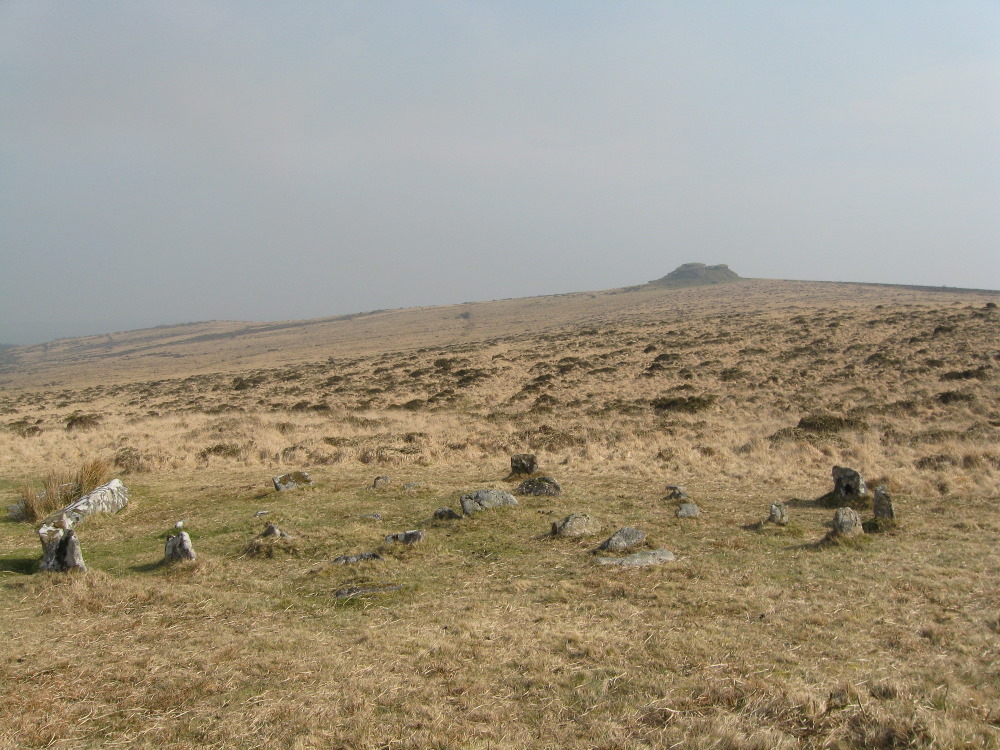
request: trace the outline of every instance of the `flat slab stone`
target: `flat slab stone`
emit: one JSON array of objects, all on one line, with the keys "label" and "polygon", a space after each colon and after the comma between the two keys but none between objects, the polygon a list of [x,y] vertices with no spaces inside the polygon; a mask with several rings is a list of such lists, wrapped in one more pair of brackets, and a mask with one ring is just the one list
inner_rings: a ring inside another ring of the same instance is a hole
[{"label": "flat slab stone", "polygon": [[425,532],[422,530],[409,530],[389,535],[385,537],[385,544],[400,543],[408,545],[417,543],[421,541],[425,538]]},{"label": "flat slab stone", "polygon": [[597,563],[603,565],[614,565],[622,567],[645,567],[673,561],[676,559],[673,553],[665,549],[658,549],[656,550],[646,550],[634,553],[625,557],[619,558],[612,558],[606,557],[596,558]]},{"label": "flat slab stone", "polygon": [[375,552],[368,552],[352,555],[342,555],[332,560],[332,564],[354,564],[362,562],[377,560],[382,560],[381,556]]},{"label": "flat slab stone", "polygon": [[518,505],[517,499],[506,491],[490,489],[483,489],[461,496],[460,500],[463,513],[467,515],[487,509],[508,506],[514,506]]},{"label": "flat slab stone", "polygon": [[294,489],[298,487],[312,484],[312,480],[308,473],[301,471],[295,471],[272,478],[272,481],[276,491],[286,491]]},{"label": "flat slab stone", "polygon": [[544,476],[545,477],[530,478],[521,482],[514,491],[517,495],[546,496],[558,496],[561,492],[561,488],[558,482],[552,477]]}]

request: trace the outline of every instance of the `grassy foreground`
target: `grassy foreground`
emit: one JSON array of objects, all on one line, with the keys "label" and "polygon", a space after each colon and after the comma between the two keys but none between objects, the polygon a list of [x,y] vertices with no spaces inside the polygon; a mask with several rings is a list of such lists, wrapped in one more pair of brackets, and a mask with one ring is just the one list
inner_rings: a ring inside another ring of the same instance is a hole
[{"label": "grassy foreground", "polygon": [[[0,497],[11,504],[25,482],[40,487],[47,473],[98,456],[114,461],[134,500],[120,515],[87,519],[78,529],[89,571],[84,575],[34,574],[40,548],[31,523],[0,520],[0,747],[453,748],[807,748],[1000,747],[1000,535],[996,311],[981,298],[807,288],[743,285],[736,311],[719,289],[643,298],[640,306],[540,333],[524,331],[458,343],[417,346],[402,339],[379,353],[240,369],[220,360],[214,374],[147,376],[145,368],[107,383],[54,382],[56,367],[0,394],[7,429],[0,435]],[[813,501],[831,488],[830,468],[839,462],[889,486],[901,519],[898,529],[850,543],[821,544],[833,512]],[[564,494],[449,522],[432,520],[434,510],[479,487],[510,488],[508,456],[523,449],[538,452],[542,472],[558,478]],[[647,546],[671,549],[676,562],[629,571],[595,564],[591,550],[624,524],[648,531]],[[200,559],[191,564],[160,566],[166,534],[183,518]],[[590,513],[602,531],[584,540],[552,539],[549,525],[572,511]],[[270,476],[290,467],[310,470],[315,485],[280,495],[270,488]],[[703,515],[679,520],[663,489],[666,483],[684,483]],[[268,521],[294,536],[263,556],[247,550]],[[387,547],[386,533],[424,528],[428,538],[414,547]],[[758,525],[776,499],[788,503],[792,523],[783,528]],[[334,566],[335,556],[378,550],[382,560]],[[338,599],[336,592],[351,588],[386,590]],[[379,473],[393,477],[383,490],[370,487]]]}]

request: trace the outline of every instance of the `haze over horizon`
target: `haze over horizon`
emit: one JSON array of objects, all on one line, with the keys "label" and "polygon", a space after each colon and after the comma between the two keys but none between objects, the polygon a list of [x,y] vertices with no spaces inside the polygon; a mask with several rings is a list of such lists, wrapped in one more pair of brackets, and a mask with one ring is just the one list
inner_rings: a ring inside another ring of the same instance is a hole
[{"label": "haze over horizon", "polygon": [[684,262],[726,263],[741,276],[1000,289],[1000,3],[977,1],[812,4],[576,1],[249,3],[203,0],[68,3],[8,0],[0,10],[0,343],[18,344],[200,320],[289,321],[365,311],[614,288],[659,278]]}]

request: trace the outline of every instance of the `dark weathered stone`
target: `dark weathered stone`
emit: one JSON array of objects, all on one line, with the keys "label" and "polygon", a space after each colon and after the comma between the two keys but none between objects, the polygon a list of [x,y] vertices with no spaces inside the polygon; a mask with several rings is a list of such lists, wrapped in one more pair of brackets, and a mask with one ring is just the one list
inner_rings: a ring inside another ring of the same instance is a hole
[{"label": "dark weathered stone", "polygon": [[487,489],[483,489],[461,496],[460,500],[463,513],[467,515],[487,509],[505,506],[515,506],[519,504],[514,496],[507,492],[501,490]]},{"label": "dark weathered stone", "polygon": [[372,485],[373,489],[380,489],[388,486],[391,482],[391,478],[386,475],[382,475],[375,477]]},{"label": "dark weathered stone", "polygon": [[533,454],[524,453],[520,454],[515,454],[511,456],[511,475],[528,474],[533,474],[537,469],[537,457]]},{"label": "dark weathered stone", "polygon": [[434,513],[434,518],[437,520],[449,520],[460,519],[462,516],[449,507],[440,507]]},{"label": "dark weathered stone", "polygon": [[833,521],[833,526],[830,536],[836,538],[852,538],[860,535],[864,533],[860,517],[856,511],[849,507],[843,507],[836,510]]},{"label": "dark weathered stone", "polygon": [[834,482],[834,489],[821,498],[821,502],[828,507],[866,507],[870,498],[868,489],[860,473],[847,467],[836,466],[831,470]]},{"label": "dark weathered stone", "polygon": [[767,520],[769,522],[781,526],[787,525],[788,521],[788,512],[786,506],[782,503],[771,503],[769,516]]},{"label": "dark weathered stone", "polygon": [[668,485],[664,488],[667,494],[666,498],[670,500],[687,500],[688,496],[684,487],[673,485]]},{"label": "dark weathered stone", "polygon": [[59,511],[52,514],[44,520],[44,524],[53,525],[60,519],[65,518],[70,528],[90,515],[100,513],[116,513],[123,509],[129,502],[128,491],[122,482],[118,479],[114,479],[106,484],[96,488]]},{"label": "dark weathered stone", "polygon": [[553,536],[568,537],[573,538],[587,536],[594,534],[597,530],[597,524],[588,514],[571,514],[560,520],[552,523],[551,532]]},{"label": "dark weathered stone", "polygon": [[354,564],[362,562],[377,560],[382,560],[381,556],[375,552],[368,552],[352,555],[343,555],[333,559],[332,564]]},{"label": "dark weathered stone", "polygon": [[646,533],[638,528],[632,527],[623,527],[616,532],[601,544],[598,549],[604,551],[620,551],[628,549],[642,543],[646,537]]},{"label": "dark weathered stone", "polygon": [[668,550],[664,549],[659,549],[655,550],[645,550],[620,558],[614,558],[600,557],[595,559],[598,564],[609,565],[615,565],[625,567],[644,567],[669,562],[675,560],[674,554]]},{"label": "dark weathered stone", "polygon": [[417,543],[421,541],[425,538],[425,532],[422,530],[411,530],[385,536],[385,544],[400,543],[408,545]]},{"label": "dark weathered stone", "polygon": [[300,486],[308,485],[312,484],[312,480],[308,473],[301,471],[296,471],[272,478],[276,491],[286,491],[294,489]]},{"label": "dark weathered stone", "polygon": [[182,531],[175,535],[168,535],[165,546],[164,558],[166,562],[173,562],[187,560],[195,560],[196,557],[190,537],[187,532]]},{"label": "dark weathered stone", "polygon": [[685,502],[680,505],[676,513],[677,518],[697,518],[700,514],[700,509],[695,503]]},{"label": "dark weathered stone", "polygon": [[558,496],[561,492],[561,488],[557,481],[552,477],[544,476],[545,477],[529,478],[521,482],[513,492],[520,495],[545,496]]},{"label": "dark weathered stone", "polygon": [[44,524],[39,528],[38,532],[43,549],[43,556],[39,564],[39,571],[66,572],[72,570],[86,571],[87,569],[83,559],[79,541],[68,521],[61,521],[59,526]]},{"label": "dark weathered stone", "polygon": [[884,486],[878,486],[874,493],[874,515],[876,519],[895,520],[895,514],[893,504],[890,495]]}]

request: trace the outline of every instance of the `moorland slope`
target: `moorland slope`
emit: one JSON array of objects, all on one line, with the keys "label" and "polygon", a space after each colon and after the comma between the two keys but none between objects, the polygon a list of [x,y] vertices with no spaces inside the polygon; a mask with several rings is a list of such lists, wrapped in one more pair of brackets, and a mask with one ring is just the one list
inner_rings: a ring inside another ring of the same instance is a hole
[{"label": "moorland slope", "polygon": [[[89,519],[77,530],[90,571],[84,575],[38,574],[34,523],[0,522],[0,636],[9,646],[0,660],[0,747],[447,747],[760,748],[1000,746],[999,609],[1000,388],[997,294],[832,283],[741,280],[693,287],[645,287],[271,324],[202,323],[10,349],[0,375],[0,489],[6,506],[90,461],[125,480],[134,500],[122,514]],[[889,489],[900,515],[896,529],[843,544],[823,543],[832,512],[819,502],[838,463]],[[528,450],[563,488],[559,497],[519,497],[520,505],[450,521],[434,520],[433,511],[478,488],[514,490],[508,457]],[[671,549],[676,561],[633,571],[595,564],[592,549],[625,524],[647,531],[646,547]],[[182,518],[200,557],[194,564],[161,566],[164,538]],[[588,513],[598,531],[577,541],[551,538],[550,524],[570,513]],[[275,494],[269,477],[291,469],[310,471],[313,486]],[[682,520],[665,484],[684,484],[702,515]],[[408,548],[383,541],[388,533],[425,528],[426,540]],[[293,536],[278,546],[255,542],[268,520]],[[759,523],[779,500],[792,518],[785,528]],[[380,560],[334,565],[338,556],[373,551]]]}]

